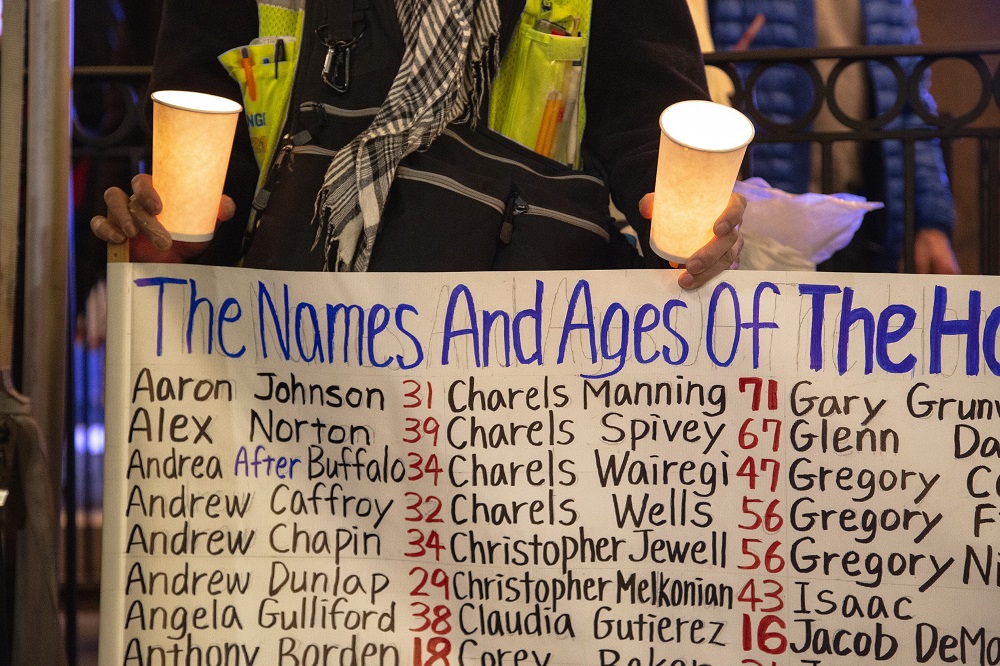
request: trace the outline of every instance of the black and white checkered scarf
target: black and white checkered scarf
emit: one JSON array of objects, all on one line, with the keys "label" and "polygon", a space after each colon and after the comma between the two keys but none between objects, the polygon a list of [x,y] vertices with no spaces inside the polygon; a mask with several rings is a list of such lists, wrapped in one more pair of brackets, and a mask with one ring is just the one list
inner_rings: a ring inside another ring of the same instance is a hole
[{"label": "black and white checkered scarf", "polygon": [[[474,121],[497,61],[499,19],[498,0],[394,0],[405,46],[401,67],[370,127],[334,155],[316,201],[316,214],[319,222],[315,244],[324,243],[325,269],[366,271],[382,213],[399,161],[406,155],[429,146],[450,122],[461,120]],[[335,248],[337,256],[332,264],[331,251]]]}]

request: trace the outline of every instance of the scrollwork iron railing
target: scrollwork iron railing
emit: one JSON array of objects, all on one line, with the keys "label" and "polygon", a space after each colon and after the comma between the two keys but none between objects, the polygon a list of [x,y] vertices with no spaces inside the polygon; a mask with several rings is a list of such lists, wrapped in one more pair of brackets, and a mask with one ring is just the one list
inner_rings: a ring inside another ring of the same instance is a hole
[{"label": "scrollwork iron railing", "polygon": [[73,74],[74,104],[72,110],[74,160],[87,158],[105,160],[129,159],[134,174],[148,163],[151,153],[150,139],[151,131],[143,112],[144,94],[151,72],[151,66],[120,67],[108,66],[75,67]]},{"label": "scrollwork iron railing", "polygon": [[[733,103],[750,117],[758,128],[754,143],[811,143],[821,146],[822,182],[825,191],[830,192],[832,180],[831,156],[833,144],[844,141],[900,141],[903,146],[904,161],[905,271],[914,271],[915,211],[915,143],[930,139],[941,139],[947,154],[949,144],[958,139],[972,139],[978,142],[979,210],[978,229],[980,274],[1000,275],[1000,123],[988,119],[990,103],[1000,110],[1000,69],[996,64],[1000,43],[943,48],[935,46],[864,47],[845,49],[770,49],[706,54],[706,64],[719,68],[728,75],[734,87]],[[860,63],[876,63],[890,70],[896,82],[895,104],[886,112],[876,117],[853,118],[843,111],[836,94],[838,80],[846,69]],[[773,68],[790,66],[800,69],[812,83],[812,103],[806,114],[783,123],[766,116],[755,106],[753,91],[758,80]],[[920,83],[933,65],[944,61],[957,61],[966,64],[975,75],[976,89],[970,90],[973,103],[968,110],[958,115],[940,114],[929,108],[920,95]],[[824,105],[846,129],[842,131],[818,132],[811,129],[813,121]],[[890,126],[908,105],[927,125],[922,128],[900,129]],[[825,79],[815,63],[822,60],[833,61],[833,66]]]}]

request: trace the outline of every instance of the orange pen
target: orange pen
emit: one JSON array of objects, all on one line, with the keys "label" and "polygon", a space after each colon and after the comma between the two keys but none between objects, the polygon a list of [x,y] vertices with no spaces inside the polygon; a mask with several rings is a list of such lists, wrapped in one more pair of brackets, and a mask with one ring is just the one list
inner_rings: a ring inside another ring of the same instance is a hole
[{"label": "orange pen", "polygon": [[251,101],[256,101],[257,97],[256,83],[253,68],[253,62],[248,47],[243,47],[241,51],[241,63],[245,75],[247,86],[247,92],[248,96]]},{"label": "orange pen", "polygon": [[560,93],[557,91],[552,91],[548,95],[544,109],[534,150],[540,154],[548,156],[552,146],[560,109],[561,105]]}]

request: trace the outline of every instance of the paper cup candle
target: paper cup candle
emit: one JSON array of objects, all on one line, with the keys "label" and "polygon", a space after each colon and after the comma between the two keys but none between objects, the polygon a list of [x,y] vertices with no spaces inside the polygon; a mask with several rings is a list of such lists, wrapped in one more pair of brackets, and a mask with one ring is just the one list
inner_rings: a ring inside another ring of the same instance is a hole
[{"label": "paper cup candle", "polygon": [[742,113],[727,106],[706,101],[690,100],[671,105],[659,116],[661,132],[651,229],[651,248],[660,256],[674,262],[686,263],[692,254],[706,244],[713,236],[713,225],[727,205],[747,147],[754,137],[754,126]]},{"label": "paper cup candle", "polygon": [[207,241],[213,237],[236,125],[243,107],[232,100],[205,94],[185,91],[159,91],[153,93],[153,183],[162,201],[162,211],[157,217],[173,239],[183,241]]}]

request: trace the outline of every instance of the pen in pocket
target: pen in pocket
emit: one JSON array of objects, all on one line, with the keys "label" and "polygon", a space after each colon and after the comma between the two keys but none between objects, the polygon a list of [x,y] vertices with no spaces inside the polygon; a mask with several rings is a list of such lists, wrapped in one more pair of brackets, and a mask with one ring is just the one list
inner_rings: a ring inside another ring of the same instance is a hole
[{"label": "pen in pocket", "polygon": [[247,94],[251,101],[256,101],[257,97],[256,83],[253,68],[253,61],[248,47],[243,47],[241,51],[241,63],[246,78]]},{"label": "pen in pocket", "polygon": [[540,19],[535,25],[535,30],[551,35],[562,36],[568,36],[571,34],[565,27],[558,23],[545,19]]},{"label": "pen in pocket", "polygon": [[284,40],[279,37],[275,43],[273,59],[274,61],[274,77],[275,79],[279,78],[279,63],[286,60],[286,56]]},{"label": "pen in pocket", "polygon": [[567,89],[564,112],[564,127],[563,134],[565,143],[564,162],[570,166],[575,166],[578,151],[579,133],[579,99],[581,91],[583,65],[582,58],[572,62],[567,75],[569,82]]},{"label": "pen in pocket", "polygon": [[555,133],[559,118],[560,108],[562,106],[561,95],[560,91],[551,91],[547,97],[538,133],[534,150],[538,153],[546,156],[550,155]]}]

